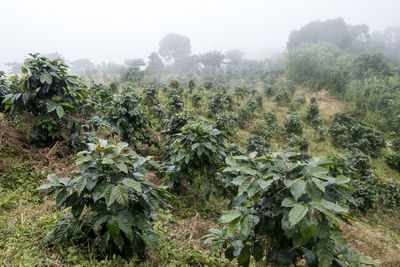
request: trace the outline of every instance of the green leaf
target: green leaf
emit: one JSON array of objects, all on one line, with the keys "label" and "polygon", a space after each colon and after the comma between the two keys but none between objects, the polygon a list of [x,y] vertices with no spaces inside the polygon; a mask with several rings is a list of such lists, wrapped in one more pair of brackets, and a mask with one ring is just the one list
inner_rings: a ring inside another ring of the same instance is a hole
[{"label": "green leaf", "polygon": [[226,164],[230,165],[228,166],[233,166],[233,167],[237,166],[237,164],[236,160],[232,157],[226,157],[225,160]]},{"label": "green leaf", "polygon": [[39,186],[41,187],[36,188],[36,190],[43,190],[48,189],[54,186],[54,184],[52,184],[48,183],[50,184],[46,184]]},{"label": "green leaf", "polygon": [[298,204],[295,200],[290,197],[288,197],[282,200],[284,201],[281,202],[281,206],[286,207],[293,207]]},{"label": "green leaf", "polygon": [[250,178],[246,178],[240,185],[238,191],[238,195],[244,194],[242,193],[245,192],[250,185],[252,181],[251,180]]},{"label": "green leaf", "polygon": [[109,218],[106,224],[106,227],[111,236],[118,236],[120,231],[120,228],[119,228],[117,219],[113,216],[110,218]]},{"label": "green leaf", "polygon": [[318,222],[316,218],[314,218],[311,220],[307,219],[309,218],[304,218],[300,223],[300,232],[302,236],[304,239],[308,239],[312,237],[316,233],[318,226]]},{"label": "green leaf", "polygon": [[226,230],[226,236],[227,236],[231,235],[236,228],[239,224],[242,218],[239,216],[228,224]]},{"label": "green leaf", "polygon": [[113,188],[115,187],[111,185],[107,187],[105,193],[105,198],[107,207],[109,207],[113,204],[115,200],[115,196]]},{"label": "green leaf", "polygon": [[21,72],[24,74],[26,74],[28,71],[25,66],[21,66]]},{"label": "green leaf", "polygon": [[324,208],[335,211],[335,212],[346,213],[348,212],[348,208],[347,207],[343,207],[336,204],[332,202],[328,201],[324,199],[323,198],[320,204],[324,207]]},{"label": "green leaf", "polygon": [[126,186],[133,189],[138,192],[141,193],[142,193],[141,183],[129,178],[125,178],[127,179],[122,180],[122,183]]},{"label": "green leaf", "polygon": [[126,189],[126,188],[121,185],[118,185],[114,187],[113,190],[115,197],[115,199],[121,206],[128,207],[129,203],[129,199],[127,190]]},{"label": "green leaf", "polygon": [[57,207],[61,207],[64,203],[68,197],[69,195],[69,194],[65,188],[63,189],[57,194],[56,199],[56,205]]},{"label": "green leaf", "polygon": [[257,242],[257,243],[254,244],[253,251],[253,256],[255,260],[256,262],[257,260],[257,262],[261,260],[264,254],[264,249],[261,244]]},{"label": "green leaf", "polygon": [[219,220],[220,223],[228,223],[232,221],[242,215],[242,213],[238,210],[230,210],[228,211],[224,211],[222,214],[221,218]]},{"label": "green leaf", "polygon": [[317,257],[319,262],[322,267],[328,267],[332,265],[333,258],[334,254],[334,249],[335,247],[334,242],[330,239],[320,239],[317,243],[316,247],[316,251]]},{"label": "green leaf", "polygon": [[51,101],[47,101],[46,104],[48,114],[49,113],[53,112],[53,111],[57,108],[58,104]]},{"label": "green leaf", "polygon": [[132,234],[132,229],[134,218],[131,213],[127,210],[124,210],[117,213],[116,217],[115,217],[118,223],[119,228],[124,232],[128,234]]},{"label": "green leaf", "polygon": [[239,168],[240,171],[250,175],[255,176],[257,175],[257,171],[247,166],[245,167],[243,167]]},{"label": "green leaf", "polygon": [[94,202],[95,202],[100,199],[104,197],[105,196],[105,192],[107,187],[103,184],[98,186],[97,186],[94,191],[92,197]]},{"label": "green leaf", "polygon": [[47,176],[47,180],[51,182],[53,184],[60,184],[59,179],[59,177],[54,174],[50,174]]},{"label": "green leaf", "polygon": [[249,156],[252,160],[253,159],[256,157],[257,153],[255,150],[254,152],[250,153]]},{"label": "green leaf", "polygon": [[[52,81],[52,76],[49,74],[44,74],[44,80],[47,84],[51,85]],[[42,76],[41,77],[42,79]]]},{"label": "green leaf", "polygon": [[345,184],[349,182],[350,180],[350,178],[342,175],[338,175],[340,176],[337,176],[335,180],[336,184]]},{"label": "green leaf", "polygon": [[313,178],[311,178],[313,182],[318,188],[320,190],[324,193],[325,193],[325,188],[322,181],[317,178],[311,177]]},{"label": "green leaf", "polygon": [[82,193],[86,186],[87,180],[87,178],[85,177],[81,177],[76,181],[75,185],[75,189],[79,196]]},{"label": "green leaf", "polygon": [[126,165],[122,162],[119,162],[115,164],[119,170],[124,171],[122,172],[128,173],[128,170]]},{"label": "green leaf", "polygon": [[108,157],[105,157],[103,158],[101,163],[103,164],[107,164],[112,165],[110,164],[115,164],[114,160],[113,159]]},{"label": "green leaf", "polygon": [[250,247],[249,245],[245,245],[242,249],[238,257],[238,264],[244,266],[248,266],[250,261],[251,251]]},{"label": "green leaf", "polygon": [[240,233],[244,239],[246,239],[250,233],[252,229],[253,225],[253,216],[251,215],[247,215],[241,220],[240,225]]},{"label": "green leaf", "polygon": [[266,181],[264,180],[258,179],[260,180],[257,180],[258,183],[263,190],[265,190],[273,183],[273,179],[267,180]]},{"label": "green leaf", "polygon": [[303,180],[298,180],[294,182],[290,185],[290,191],[296,201],[304,194],[305,190],[306,182]]},{"label": "green leaf", "polygon": [[56,112],[59,118],[62,118],[64,115],[64,108],[60,105],[58,105],[56,109]]},{"label": "green leaf", "polygon": [[295,206],[290,210],[288,218],[290,223],[292,226],[297,224],[307,213],[308,211],[308,207],[300,204],[298,204]]}]

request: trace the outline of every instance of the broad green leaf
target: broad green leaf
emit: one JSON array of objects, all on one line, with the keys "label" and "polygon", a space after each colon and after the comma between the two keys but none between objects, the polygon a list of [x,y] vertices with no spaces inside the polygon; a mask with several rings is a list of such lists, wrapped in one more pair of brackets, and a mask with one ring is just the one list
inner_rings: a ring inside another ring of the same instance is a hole
[{"label": "broad green leaf", "polygon": [[286,207],[293,207],[298,204],[295,200],[290,197],[286,197],[281,203],[281,206]]},{"label": "broad green leaf", "polygon": [[101,163],[104,164],[115,164],[114,160],[108,157],[104,157]]},{"label": "broad green leaf", "polygon": [[49,113],[53,112],[57,107],[59,105],[51,101],[47,101],[46,104],[48,114]]},{"label": "broad green leaf", "polygon": [[238,257],[238,264],[244,266],[248,266],[249,262],[250,262],[251,250],[249,245],[245,245],[242,249]]},{"label": "broad green leaf", "polygon": [[132,233],[132,229],[134,218],[131,213],[127,210],[122,210],[124,211],[119,211],[117,215],[115,217],[118,223],[119,228],[124,232],[128,234],[130,234]]},{"label": "broad green leaf", "polygon": [[320,239],[317,244],[316,247],[316,251],[317,257],[319,262],[322,267],[328,267],[332,265],[333,258],[334,254],[334,250],[335,246],[333,241],[332,240],[328,238],[329,239]]},{"label": "broad green leaf", "polygon": [[126,186],[131,188],[140,193],[142,193],[141,183],[129,178],[127,178],[123,180],[122,179],[122,183]]},{"label": "broad green leaf", "polygon": [[261,260],[264,254],[264,249],[261,244],[257,242],[257,243],[254,244],[253,251],[253,255],[256,262],[257,260],[257,262]]},{"label": "broad green leaf", "polygon": [[56,109],[56,112],[59,118],[62,118],[64,115],[64,108],[60,105],[58,105]]},{"label": "broad green leaf", "polygon": [[239,168],[240,171],[250,175],[255,176],[257,175],[257,171],[247,166],[245,167],[243,167]]},{"label": "broad green leaf", "polygon": [[44,74],[44,80],[47,84],[51,85],[52,81],[52,76],[51,75],[47,73],[48,74]]},{"label": "broad green leaf", "polygon": [[305,189],[306,183],[304,180],[296,180],[298,181],[294,181],[290,186],[290,191],[296,201],[305,193]]},{"label": "broad green leaf", "polygon": [[69,194],[65,188],[60,191],[59,192],[56,197],[56,205],[57,207],[61,207],[63,205],[67,198],[68,198]]},{"label": "broad green leaf", "polygon": [[93,228],[96,229],[104,224],[111,216],[110,214],[102,214],[104,215],[96,216],[96,220],[94,221]]},{"label": "broad green leaf", "polygon": [[252,182],[250,178],[246,177],[246,179],[244,179],[244,180],[240,185],[238,191],[238,195],[240,195],[244,193],[250,185]]},{"label": "broad green leaf", "polygon": [[251,198],[256,194],[258,193],[260,188],[257,181],[254,181],[250,186],[247,191],[248,197]]},{"label": "broad green leaf", "polygon": [[106,227],[111,236],[118,236],[120,231],[120,228],[119,228],[117,219],[113,216],[107,220]]},{"label": "broad green leaf", "polygon": [[61,183],[59,181],[59,177],[54,174],[50,174],[47,176],[47,180],[51,182],[53,184],[57,184]]},{"label": "broad green leaf", "polygon": [[230,211],[226,211],[222,212],[222,215],[220,219],[219,220],[220,223],[228,223],[232,221],[242,215],[242,213],[238,210],[228,210]]},{"label": "broad green leaf", "polygon": [[129,200],[128,193],[126,189],[126,188],[121,185],[118,185],[114,187],[113,190],[115,196],[115,200],[122,206],[127,207],[129,204]]},{"label": "broad green leaf", "polygon": [[82,193],[86,186],[87,180],[87,178],[85,177],[81,177],[76,181],[75,185],[75,189],[79,196]]},{"label": "broad green leaf", "polygon": [[258,183],[263,190],[265,190],[272,184],[274,180],[272,179],[264,181],[266,180],[262,180],[260,179],[256,181],[258,182]]},{"label": "broad green leaf", "polygon": [[109,207],[113,204],[115,200],[115,196],[113,188],[115,187],[111,185],[107,187],[105,193],[105,198],[107,207]]},{"label": "broad green leaf", "polygon": [[290,210],[288,218],[291,225],[295,225],[306,215],[308,211],[308,207],[300,204],[298,204],[295,206]]},{"label": "broad green leaf", "polygon": [[314,218],[311,220],[307,219],[309,218],[304,218],[300,223],[300,232],[302,236],[304,239],[308,239],[312,237],[316,233],[318,226],[318,222],[316,218]]},{"label": "broad green leaf", "polygon": [[252,229],[253,225],[253,216],[251,215],[247,215],[241,220],[240,225],[240,233],[242,236],[242,237],[246,239],[250,233]]},{"label": "broad green leaf", "polygon": [[335,180],[336,184],[345,184],[349,182],[350,182],[350,178],[342,175],[338,175],[340,176],[337,176]]},{"label": "broad green leaf", "polygon": [[256,157],[257,153],[255,150],[254,152],[250,153],[249,156],[252,160],[253,159]]},{"label": "broad green leaf", "polygon": [[44,190],[50,188],[54,186],[54,184],[49,184],[51,183],[42,185],[35,190]]},{"label": "broad green leaf", "polygon": [[335,212],[346,213],[348,212],[348,208],[347,207],[343,207],[336,204],[332,202],[328,201],[324,199],[322,199],[321,204],[324,208],[335,211]]},{"label": "broad green leaf", "polygon": [[232,157],[226,157],[225,160],[226,164],[228,164],[230,166],[237,166],[237,164],[236,160]]},{"label": "broad green leaf", "polygon": [[229,223],[227,226],[226,231],[226,236],[230,236],[239,224],[242,218],[240,216],[230,222]]},{"label": "broad green leaf", "polygon": [[128,170],[126,165],[122,162],[119,162],[115,164],[117,167],[117,168],[126,173],[128,173]]},{"label": "broad green leaf", "polygon": [[317,178],[311,177],[313,178],[311,178],[313,182],[318,188],[320,190],[324,193],[325,193],[325,186],[324,186],[322,181]]}]

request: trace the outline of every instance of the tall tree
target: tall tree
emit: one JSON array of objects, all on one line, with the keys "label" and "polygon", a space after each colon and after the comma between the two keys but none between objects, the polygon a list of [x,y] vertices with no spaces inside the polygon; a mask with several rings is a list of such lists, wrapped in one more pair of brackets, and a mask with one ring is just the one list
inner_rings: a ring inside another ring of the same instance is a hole
[{"label": "tall tree", "polygon": [[159,46],[159,54],[164,58],[167,60],[171,60],[172,59],[176,62],[183,59],[188,57],[191,53],[191,45],[190,40],[188,37],[181,35],[173,33],[169,33],[160,41]]}]

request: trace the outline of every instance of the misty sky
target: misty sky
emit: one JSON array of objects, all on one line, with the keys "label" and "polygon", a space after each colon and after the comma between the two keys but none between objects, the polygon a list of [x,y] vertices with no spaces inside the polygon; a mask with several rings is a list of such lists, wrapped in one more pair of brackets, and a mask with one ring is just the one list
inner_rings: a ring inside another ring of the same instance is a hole
[{"label": "misty sky", "polygon": [[0,0],[0,65],[12,61],[21,61],[30,52],[48,53],[57,51],[67,59],[72,60],[86,57],[97,63],[108,60],[120,64],[124,59],[135,58],[147,58],[149,53],[158,50],[158,41],[170,31],[188,36],[191,40],[193,53],[197,53],[212,50],[225,51],[236,48],[246,52],[245,57],[251,58],[264,57],[284,49],[290,32],[313,20],[323,20],[340,17],[350,24],[368,24],[371,30],[382,30],[385,26],[400,25],[400,0],[382,0],[378,1],[364,0],[273,0],[195,0],[106,0]]}]

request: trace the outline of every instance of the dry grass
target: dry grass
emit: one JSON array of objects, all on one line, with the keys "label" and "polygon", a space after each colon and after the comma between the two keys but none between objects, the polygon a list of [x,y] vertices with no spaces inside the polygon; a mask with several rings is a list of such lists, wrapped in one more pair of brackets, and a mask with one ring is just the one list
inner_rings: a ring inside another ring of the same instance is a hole
[{"label": "dry grass", "polygon": [[382,266],[400,266],[400,246],[398,242],[390,233],[384,232],[367,225],[361,223],[355,222],[352,226],[342,223],[341,228],[343,229],[343,233],[345,237],[355,250],[362,254],[370,256],[374,259],[379,261]]}]

